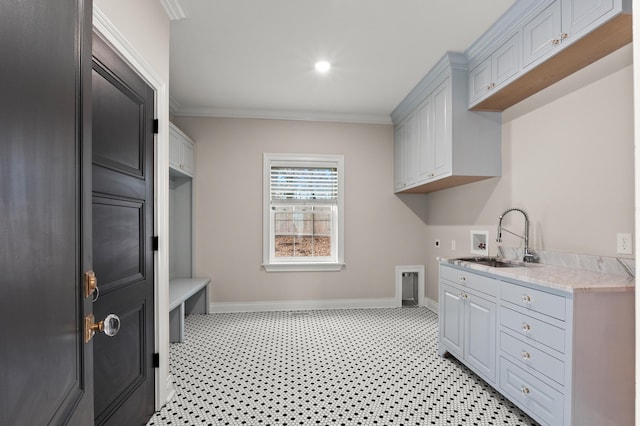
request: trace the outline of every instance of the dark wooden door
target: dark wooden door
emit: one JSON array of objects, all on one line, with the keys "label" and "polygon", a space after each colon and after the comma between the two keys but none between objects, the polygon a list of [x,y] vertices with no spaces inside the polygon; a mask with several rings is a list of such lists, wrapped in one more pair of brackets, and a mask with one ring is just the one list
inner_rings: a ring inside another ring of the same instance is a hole
[{"label": "dark wooden door", "polygon": [[91,299],[84,297],[82,289],[83,273],[91,268],[90,171],[91,9],[91,0],[4,0],[0,6],[0,339],[0,425],[90,425],[93,417],[92,343],[85,344],[83,338],[83,317],[92,311]]},{"label": "dark wooden door", "polygon": [[154,224],[154,139],[153,127],[154,109],[154,92],[107,44],[94,34],[93,49],[92,97],[93,115],[93,246],[94,268],[98,280],[99,296],[93,307],[96,319],[102,319],[111,313],[118,315],[121,322],[120,332],[111,338],[101,333],[94,338],[95,424],[100,425],[133,425],[144,424],[154,411],[154,254],[152,244]]}]

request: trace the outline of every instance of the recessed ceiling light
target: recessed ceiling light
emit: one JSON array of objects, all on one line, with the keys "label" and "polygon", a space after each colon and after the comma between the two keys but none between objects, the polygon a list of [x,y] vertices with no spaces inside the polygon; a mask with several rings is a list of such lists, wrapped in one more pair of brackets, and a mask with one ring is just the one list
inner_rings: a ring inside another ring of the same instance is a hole
[{"label": "recessed ceiling light", "polygon": [[327,61],[319,61],[315,63],[315,69],[319,72],[324,73],[328,72],[331,67],[331,64]]}]

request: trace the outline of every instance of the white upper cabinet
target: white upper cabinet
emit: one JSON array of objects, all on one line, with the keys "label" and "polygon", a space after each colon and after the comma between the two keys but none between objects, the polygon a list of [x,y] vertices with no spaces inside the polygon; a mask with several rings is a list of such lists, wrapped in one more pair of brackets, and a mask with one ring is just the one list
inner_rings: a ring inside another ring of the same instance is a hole
[{"label": "white upper cabinet", "polygon": [[405,177],[406,171],[405,160],[406,162],[406,140],[404,136],[404,123],[395,126],[394,133],[394,191],[398,192],[402,190],[407,186]]},{"label": "white upper cabinet", "polygon": [[561,5],[559,0],[557,0],[536,16],[524,25],[522,30],[523,36],[523,67],[527,67],[537,60],[550,54],[559,47],[561,40],[566,36],[562,33],[561,20]]},{"label": "white upper cabinet", "polygon": [[467,110],[467,82],[466,61],[464,55],[448,52],[427,74],[391,114],[395,126],[395,192],[425,193],[501,175],[501,125],[499,115],[481,114]]},{"label": "white upper cabinet", "polygon": [[601,25],[603,19],[608,17],[622,8],[622,2],[614,0],[564,0],[562,3],[562,27],[568,38],[578,38],[595,26]]},{"label": "white upper cabinet", "polygon": [[418,124],[418,133],[415,157],[418,161],[418,173],[416,183],[432,180],[451,171],[451,155],[450,142],[451,116],[448,112],[450,105],[450,79],[448,78],[433,91],[419,106],[415,113]]},{"label": "white upper cabinet", "polygon": [[478,100],[489,96],[492,91],[499,87],[514,76],[520,71],[520,34],[518,32],[514,34],[505,42],[489,57],[471,69],[469,73],[469,102],[473,103]]},{"label": "white upper cabinet", "polygon": [[409,116],[406,121],[404,127],[404,135],[406,147],[405,150],[405,159],[404,166],[406,170],[404,174],[405,178],[405,182],[407,186],[413,185],[418,181],[419,143],[419,138],[417,114],[414,113]]},{"label": "white upper cabinet", "polygon": [[[465,52],[470,65],[468,80],[469,88],[469,108],[486,111],[501,111],[543,89],[632,41],[631,13],[631,0],[541,0],[516,2],[498,21]],[[509,34],[507,41],[502,34]]]},{"label": "white upper cabinet", "polygon": [[[447,78],[440,86],[435,89],[431,96],[433,104],[433,138],[429,142],[428,147],[433,159],[432,169],[429,172],[429,178],[437,178],[451,173],[452,169],[452,155],[453,151],[452,142],[452,119],[453,109],[451,103],[451,78]],[[461,125],[465,123],[458,123]]]},{"label": "white upper cabinet", "polygon": [[434,106],[433,97],[429,95],[419,106],[416,112],[418,119],[419,142],[418,145],[419,149],[418,178],[421,181],[426,181],[434,176],[435,163],[434,156],[435,133],[434,126]]},{"label": "white upper cabinet", "polygon": [[192,140],[172,123],[170,123],[169,163],[170,168],[180,173],[193,177],[195,170],[194,154],[195,146]]}]

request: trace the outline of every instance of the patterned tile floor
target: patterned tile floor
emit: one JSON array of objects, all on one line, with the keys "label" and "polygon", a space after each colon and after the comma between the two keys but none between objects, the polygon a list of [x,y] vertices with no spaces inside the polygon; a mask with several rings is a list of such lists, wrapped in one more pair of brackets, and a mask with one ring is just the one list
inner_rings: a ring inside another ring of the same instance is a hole
[{"label": "patterned tile floor", "polygon": [[424,308],[398,308],[394,309],[370,309],[192,315],[186,319],[186,342],[170,345],[170,366],[177,392],[176,397],[150,419],[147,426],[184,425],[268,425],[272,426],[313,425],[536,425],[532,420],[469,370],[454,359],[444,359],[437,355],[437,315]]}]

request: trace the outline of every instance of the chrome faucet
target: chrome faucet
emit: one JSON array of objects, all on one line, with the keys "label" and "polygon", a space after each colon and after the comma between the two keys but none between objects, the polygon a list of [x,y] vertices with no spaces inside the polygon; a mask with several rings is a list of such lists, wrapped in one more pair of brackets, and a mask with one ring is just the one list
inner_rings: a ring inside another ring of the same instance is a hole
[{"label": "chrome faucet", "polygon": [[523,239],[524,241],[524,251],[523,262],[535,262],[536,258],[535,254],[529,247],[529,219],[527,214],[524,210],[516,208],[511,208],[502,213],[499,217],[499,221],[497,231],[497,236],[496,241],[501,242],[503,228],[502,227],[502,221],[505,215],[511,211],[515,211],[520,212],[524,216],[525,224],[525,229],[524,236],[515,233],[505,228],[504,231]]}]

